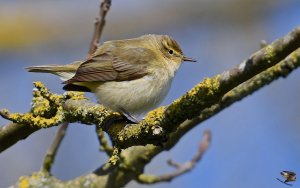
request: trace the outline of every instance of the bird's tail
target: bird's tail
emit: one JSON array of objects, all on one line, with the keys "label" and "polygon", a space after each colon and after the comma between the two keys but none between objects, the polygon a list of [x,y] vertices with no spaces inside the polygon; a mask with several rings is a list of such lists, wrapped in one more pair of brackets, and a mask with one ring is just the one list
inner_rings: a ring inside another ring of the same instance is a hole
[{"label": "bird's tail", "polygon": [[65,81],[71,78],[75,75],[76,71],[82,62],[78,61],[71,64],[63,65],[45,65],[28,67],[24,68],[29,72],[47,73],[50,73],[59,76],[61,80]]}]

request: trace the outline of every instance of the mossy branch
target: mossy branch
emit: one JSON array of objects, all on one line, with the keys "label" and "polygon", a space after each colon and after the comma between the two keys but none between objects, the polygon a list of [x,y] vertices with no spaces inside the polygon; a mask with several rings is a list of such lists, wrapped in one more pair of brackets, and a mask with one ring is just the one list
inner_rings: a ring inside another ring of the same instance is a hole
[{"label": "mossy branch", "polygon": [[110,144],[105,136],[103,129],[97,126],[96,127],[96,131],[100,146],[100,150],[106,152],[107,155],[110,156],[111,156],[113,152],[113,148]]},{"label": "mossy branch", "polygon": [[[212,78],[207,78],[202,82],[197,85],[183,96],[175,101],[168,107],[161,107],[150,112],[143,121],[136,125],[123,129],[126,123],[120,114],[112,112],[100,105],[92,104],[80,94],[74,92],[68,93],[64,96],[52,94],[40,83],[34,83],[38,90],[34,94],[34,103],[31,112],[24,114],[11,114],[4,110],[0,114],[7,119],[20,124],[28,124],[34,127],[48,127],[55,126],[64,121],[69,122],[79,121],[86,124],[95,124],[108,133],[112,140],[114,145],[121,149],[127,148],[131,146],[151,144],[159,145],[165,140],[167,135],[174,131],[183,122],[188,119],[192,119],[196,117],[205,109],[219,102],[225,94],[240,84],[246,81],[257,74],[278,63],[284,58],[295,50],[300,46],[300,26],[286,36],[276,41],[255,53],[249,58],[236,67]],[[111,126],[103,126],[107,124]],[[49,105],[51,103],[56,105]],[[49,118],[50,114],[53,115]]]},{"label": "mossy branch", "polygon": [[[64,121],[72,122],[77,121],[87,124],[95,124],[108,133],[113,142],[115,149],[123,149],[119,157],[119,164],[100,176],[90,174],[78,178],[68,182],[61,182],[51,176],[48,181],[55,179],[55,183],[66,186],[76,184],[83,185],[88,179],[92,187],[96,187],[94,183],[101,181],[108,182],[103,187],[113,186],[118,187],[123,186],[131,180],[136,179],[143,172],[145,165],[149,163],[153,157],[162,151],[167,150],[174,146],[182,136],[199,123],[219,112],[228,106],[259,89],[280,77],[284,77],[297,68],[300,64],[300,28],[298,27],[292,32],[255,53],[248,59],[236,67],[212,78],[208,78],[197,85],[183,96],[175,101],[168,107],[162,107],[150,112],[140,124],[125,127],[126,122],[120,114],[109,111],[100,105],[91,103],[81,95],[72,93],[59,97],[59,100],[53,100],[45,95],[41,94],[37,97],[41,97],[35,103],[39,106],[41,114],[38,118],[42,120],[60,116],[55,120],[51,120],[49,124],[45,123],[43,127],[56,126],[55,121],[59,122]],[[2,110],[1,115],[13,121],[26,124],[30,127],[41,128],[37,121],[28,120],[28,114],[36,118],[37,114],[34,109],[26,114],[10,114]],[[5,127],[6,131],[0,132],[0,140],[7,134],[12,135],[6,128],[11,129],[11,126]],[[33,178],[36,174],[29,177],[24,177],[16,184],[18,185],[24,181]],[[49,107],[48,102],[52,102],[59,105],[53,105]],[[46,174],[37,173],[41,176]],[[118,181],[114,181],[117,176]],[[61,106],[62,110],[58,110]],[[154,144],[160,146],[149,145]]]}]

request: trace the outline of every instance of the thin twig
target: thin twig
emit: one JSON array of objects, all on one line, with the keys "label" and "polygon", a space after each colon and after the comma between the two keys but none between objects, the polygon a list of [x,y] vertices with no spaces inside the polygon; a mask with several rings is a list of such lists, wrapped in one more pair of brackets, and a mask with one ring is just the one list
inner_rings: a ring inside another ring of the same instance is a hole
[{"label": "thin twig", "polygon": [[42,169],[42,170],[46,171],[50,173],[51,172],[51,168],[54,162],[57,151],[65,135],[69,123],[65,122],[66,123],[62,123],[57,132],[52,143],[48,149],[46,154],[44,158]]},{"label": "thin twig", "polygon": [[203,138],[202,141],[201,141],[197,152],[195,156],[189,161],[183,164],[180,164],[175,162],[171,160],[168,160],[168,164],[176,168],[176,169],[177,170],[172,173],[161,175],[160,176],[143,174],[139,175],[137,180],[141,183],[147,184],[151,184],[161,182],[168,182],[175,178],[188,172],[194,168],[196,164],[200,161],[210,144],[211,142],[211,133],[209,130],[205,130]]},{"label": "thin twig", "polygon": [[102,0],[101,5],[100,3],[100,8],[99,17],[95,18],[94,29],[94,31],[90,45],[90,47],[88,53],[87,59],[89,59],[96,50],[99,43],[102,32],[106,22],[105,17],[110,8],[111,4],[111,0]]},{"label": "thin twig", "polygon": [[98,137],[99,142],[100,146],[100,150],[106,152],[107,155],[110,156],[112,155],[113,149],[113,148],[109,143],[106,137],[105,136],[103,129],[98,126],[96,126],[97,137]]}]

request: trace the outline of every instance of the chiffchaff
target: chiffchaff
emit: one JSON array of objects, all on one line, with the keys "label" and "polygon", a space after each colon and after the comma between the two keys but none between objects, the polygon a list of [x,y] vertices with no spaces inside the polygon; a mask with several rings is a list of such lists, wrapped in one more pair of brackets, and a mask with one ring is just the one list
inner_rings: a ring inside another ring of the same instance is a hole
[{"label": "chiffchaff", "polygon": [[66,65],[52,65],[36,66],[25,68],[30,72],[38,72],[51,73],[59,76],[63,80],[65,85],[62,89],[70,91],[86,91],[95,93],[99,102],[110,109],[124,113],[128,115],[139,115],[144,112],[148,111],[160,104],[167,94],[174,76],[183,61],[195,62],[196,61],[183,55],[181,48],[175,40],[166,35],[144,35],[140,37],[131,39],[109,41],[98,47],[98,48],[91,58],[82,62],[76,62]]}]

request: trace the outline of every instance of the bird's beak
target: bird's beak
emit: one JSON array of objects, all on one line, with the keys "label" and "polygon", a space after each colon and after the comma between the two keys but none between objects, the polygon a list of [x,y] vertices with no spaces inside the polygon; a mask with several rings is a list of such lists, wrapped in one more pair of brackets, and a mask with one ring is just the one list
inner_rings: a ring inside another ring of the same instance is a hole
[{"label": "bird's beak", "polygon": [[193,62],[197,62],[195,59],[184,56],[183,57],[183,61]]}]

